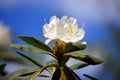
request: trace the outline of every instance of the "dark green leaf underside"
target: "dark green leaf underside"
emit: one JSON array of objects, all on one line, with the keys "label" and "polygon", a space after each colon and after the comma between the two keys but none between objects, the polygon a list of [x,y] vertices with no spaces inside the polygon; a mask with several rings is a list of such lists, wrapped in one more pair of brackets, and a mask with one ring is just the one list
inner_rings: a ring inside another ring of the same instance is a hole
[{"label": "dark green leaf underside", "polygon": [[79,76],[72,70],[69,68],[69,69],[73,74],[76,78],[76,80],[81,80]]},{"label": "dark green leaf underside", "polygon": [[62,80],[77,80],[76,77],[67,66],[63,66],[61,69],[61,76]]},{"label": "dark green leaf underside", "polygon": [[92,80],[99,80],[95,78],[86,74],[83,74],[83,75]]},{"label": "dark green leaf underside", "polygon": [[1,64],[0,67],[0,73],[3,72],[4,68],[5,68],[6,64]]},{"label": "dark green leaf underside", "polygon": [[58,68],[54,73],[51,80],[59,80],[61,76],[61,70]]}]

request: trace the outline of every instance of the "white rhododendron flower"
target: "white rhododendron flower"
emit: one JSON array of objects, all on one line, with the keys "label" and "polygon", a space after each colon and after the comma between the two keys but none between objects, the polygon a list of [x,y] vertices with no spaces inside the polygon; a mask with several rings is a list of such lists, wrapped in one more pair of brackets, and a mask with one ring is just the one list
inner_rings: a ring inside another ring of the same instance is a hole
[{"label": "white rhododendron flower", "polygon": [[5,46],[6,45],[11,41],[10,34],[8,27],[2,24],[4,23],[0,22],[0,46]]},{"label": "white rhododendron flower", "polygon": [[46,23],[43,27],[43,33],[44,37],[48,38],[47,39],[45,43],[48,44],[51,40],[58,39],[62,40],[67,43],[70,42],[77,42],[81,40],[84,36],[85,32],[83,29],[83,27],[81,28],[78,27],[77,20],[74,18],[73,17],[67,18],[67,16],[64,16],[60,19],[55,16],[52,16],[50,19],[50,23],[48,24]]}]

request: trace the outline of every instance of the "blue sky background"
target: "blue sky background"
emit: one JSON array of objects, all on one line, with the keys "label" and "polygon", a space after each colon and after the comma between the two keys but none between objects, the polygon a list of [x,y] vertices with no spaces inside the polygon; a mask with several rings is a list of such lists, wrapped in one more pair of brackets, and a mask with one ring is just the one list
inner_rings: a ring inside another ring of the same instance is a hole
[{"label": "blue sky background", "polygon": [[[106,69],[108,65],[118,64],[118,57],[120,56],[119,51],[119,37],[120,22],[119,24],[120,18],[120,12],[119,5],[120,1],[118,0],[99,0],[101,1],[95,0],[50,0],[52,1],[48,0],[0,0],[0,22],[2,22],[5,24],[3,25],[8,25],[11,31],[11,34],[13,38],[13,42],[16,43],[24,43],[15,37],[18,35],[31,36],[37,37],[38,38],[44,42],[45,40],[44,36],[43,38],[42,28],[44,24],[44,20],[42,19],[46,18],[46,19],[49,24],[49,18],[54,15],[58,16],[59,18],[64,15],[66,15],[70,17],[75,17],[77,20],[80,27],[83,20],[85,23],[85,28],[84,26],[85,32],[86,32],[85,37],[82,41],[86,41],[88,44],[88,46],[86,52],[94,52],[95,55],[99,54],[99,56],[105,59],[106,60],[104,64],[102,67],[98,67],[103,71],[99,72],[99,73],[98,77],[102,79],[100,80],[113,80],[118,79],[118,73],[120,73],[120,69],[116,70],[116,66],[120,66],[118,65],[114,66],[110,66],[113,67],[107,70]],[[115,57],[112,56],[113,62],[114,60],[114,63],[108,60],[112,57],[108,57],[110,55],[114,55]],[[104,54],[100,54],[98,53],[104,52]],[[116,74],[115,70],[118,71]],[[117,35],[116,32],[116,31],[118,31]],[[77,73],[80,73],[78,70]],[[96,69],[97,71],[97,66]],[[105,76],[102,75],[104,74]]]},{"label": "blue sky background", "polygon": [[[44,1],[22,1],[16,0],[18,1],[10,0],[12,1],[6,0],[2,0],[1,7],[0,12],[1,10],[0,17],[1,21],[5,24],[11,27],[12,32],[17,34],[18,35],[33,35],[42,37],[42,27],[44,24],[44,23],[43,19],[46,18],[47,20],[47,22],[49,22],[49,18],[54,15],[60,17],[64,15],[71,17],[71,16],[77,18],[79,26],[81,26],[82,21],[86,21],[85,22],[86,38],[90,38],[92,39],[96,37],[99,38],[104,36],[100,36],[105,33],[104,29],[104,25],[100,23],[102,22],[101,18],[102,18],[100,14],[99,15],[99,11],[95,8],[97,4],[95,6],[95,2],[93,1],[84,1],[82,3],[78,0],[72,1],[60,1],[54,0],[49,3],[50,2],[46,0]],[[97,32],[97,34],[95,36],[93,31]],[[90,37],[89,35],[94,35],[94,37]]]}]

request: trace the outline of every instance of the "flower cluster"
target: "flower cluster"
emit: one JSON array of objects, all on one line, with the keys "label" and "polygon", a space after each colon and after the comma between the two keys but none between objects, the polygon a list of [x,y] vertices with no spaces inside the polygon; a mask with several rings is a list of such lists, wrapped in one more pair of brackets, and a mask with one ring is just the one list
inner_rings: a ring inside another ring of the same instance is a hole
[{"label": "flower cluster", "polygon": [[60,19],[55,16],[52,16],[50,19],[50,23],[48,24],[46,23],[43,27],[43,31],[44,37],[48,38],[47,39],[45,43],[48,44],[51,40],[58,39],[59,39],[67,43],[70,42],[77,42],[83,38],[85,33],[85,30],[84,32],[83,27],[81,28],[78,27],[77,20],[74,18],[73,17],[67,18],[67,16],[64,16]]}]

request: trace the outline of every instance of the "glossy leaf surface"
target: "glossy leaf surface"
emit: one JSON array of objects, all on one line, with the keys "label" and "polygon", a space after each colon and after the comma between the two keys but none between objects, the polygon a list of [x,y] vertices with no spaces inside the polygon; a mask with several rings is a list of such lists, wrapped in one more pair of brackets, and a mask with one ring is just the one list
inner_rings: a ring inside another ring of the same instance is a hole
[{"label": "glossy leaf surface", "polygon": [[52,52],[52,50],[45,44],[39,40],[33,37],[27,36],[18,36],[18,38],[19,38],[26,42],[27,43],[32,45],[38,48],[48,52]]},{"label": "glossy leaf surface", "polygon": [[85,62],[89,64],[94,65],[102,63],[104,61],[100,58],[97,58],[90,55],[88,55],[78,52],[73,52],[69,53],[64,54],[64,56],[62,57],[66,58],[64,57],[72,58]]},{"label": "glossy leaf surface", "polygon": [[70,69],[75,70],[83,68],[89,65],[86,63],[76,63],[78,64],[74,64],[70,66]]},{"label": "glossy leaf surface", "polygon": [[86,44],[83,44],[79,42],[74,42],[76,43],[68,43],[66,47],[66,52],[65,50],[66,53],[76,51],[80,50],[84,50],[86,48]]},{"label": "glossy leaf surface", "polygon": [[32,53],[45,54],[52,55],[50,56],[55,57],[52,53],[45,51],[35,47],[29,46],[18,44],[9,44],[9,47],[14,48],[18,48],[16,49],[27,51]]}]

